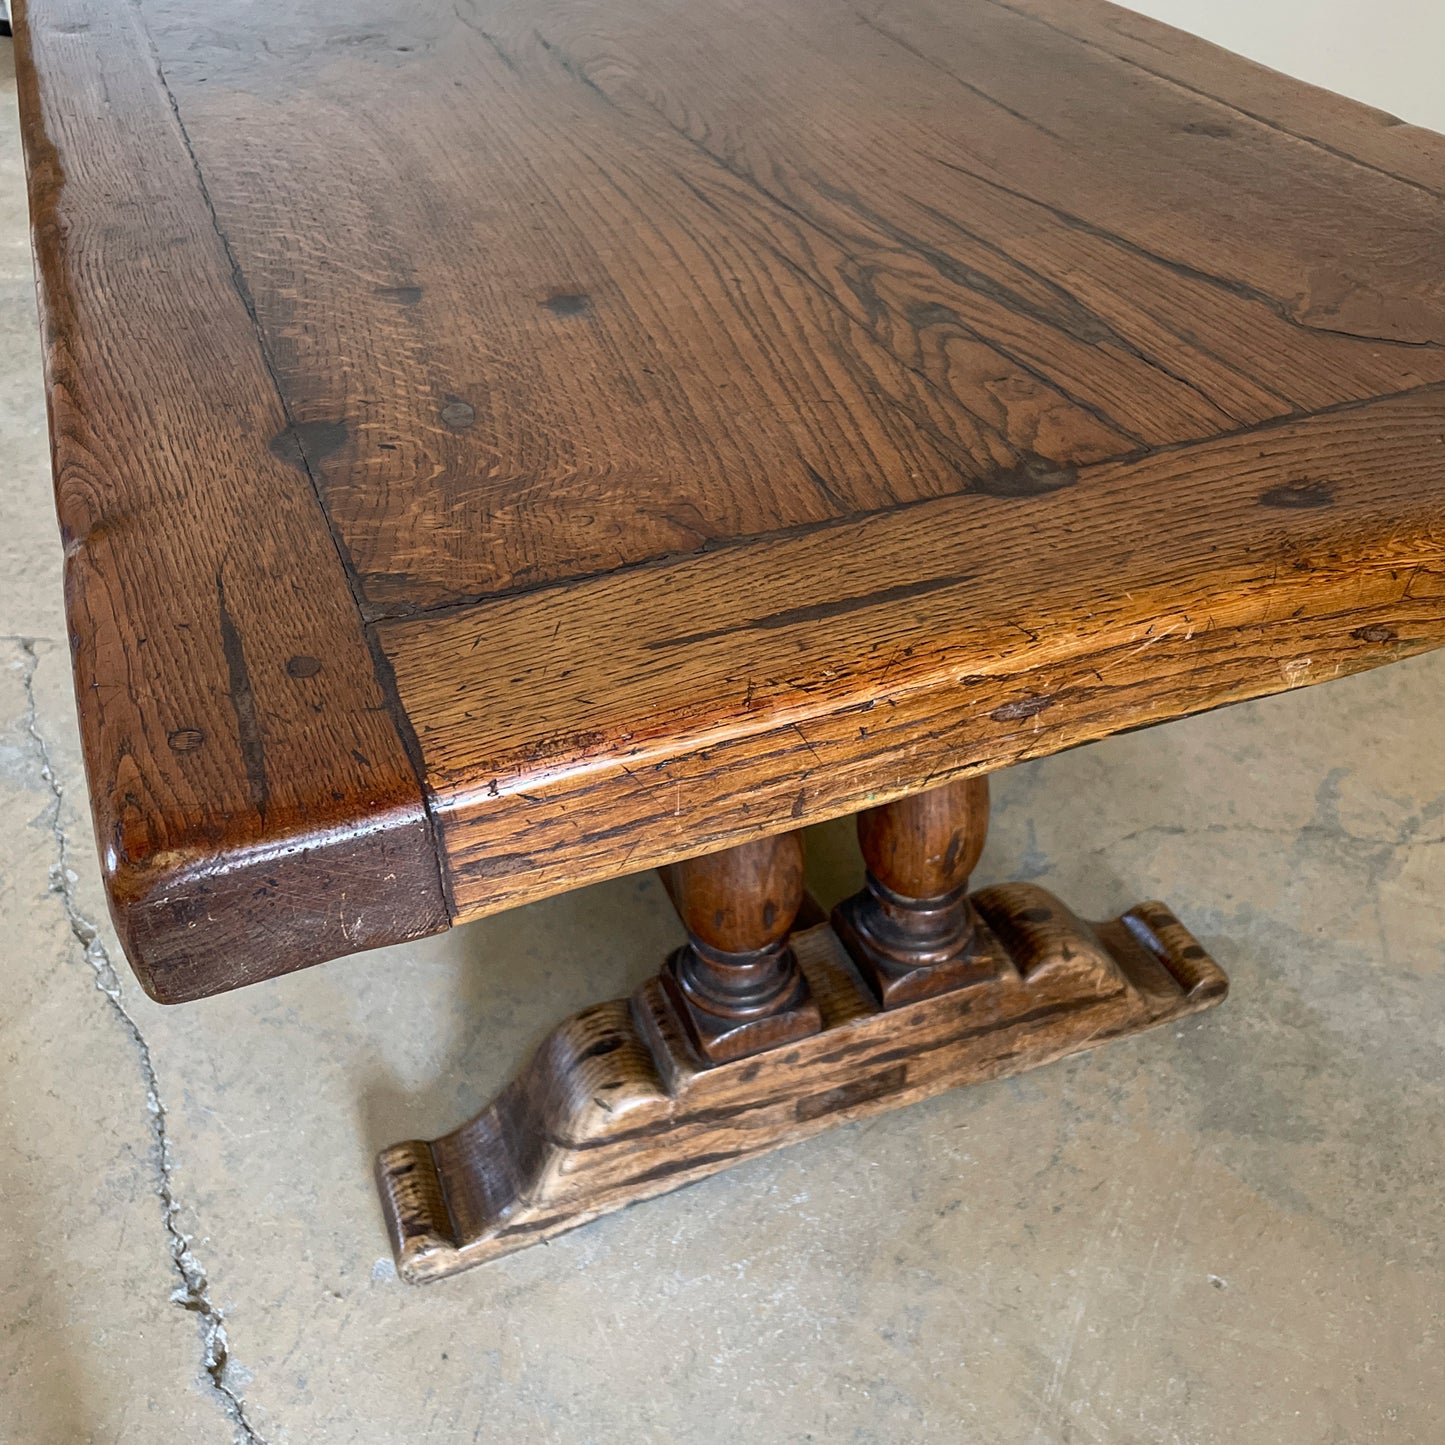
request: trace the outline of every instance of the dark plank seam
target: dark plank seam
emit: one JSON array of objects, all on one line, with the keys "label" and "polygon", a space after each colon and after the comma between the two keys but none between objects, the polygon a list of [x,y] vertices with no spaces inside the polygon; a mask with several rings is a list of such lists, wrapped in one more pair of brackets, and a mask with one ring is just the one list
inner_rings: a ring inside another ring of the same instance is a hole
[{"label": "dark plank seam", "polygon": [[1173,273],[1265,307],[1287,324],[1310,335],[1332,335],[1377,346],[1424,350],[1443,350],[1445,345],[1435,340],[1411,341],[1353,332],[1340,328],[1310,325],[1291,314],[1282,301],[1234,277],[1224,277],[1158,253],[1130,239],[1064,209],[955,162],[925,151],[915,151],[923,158],[1026,203],[1039,207],[1066,226],[1118,246]]},{"label": "dark plank seam", "polygon": [[886,28],[875,18],[855,9],[854,13],[864,26],[916,58],[932,69],[945,76],[973,95],[1060,144],[1066,144],[1062,137],[1033,118],[1013,108],[981,88],[966,80],[950,68],[917,48],[903,38]]}]

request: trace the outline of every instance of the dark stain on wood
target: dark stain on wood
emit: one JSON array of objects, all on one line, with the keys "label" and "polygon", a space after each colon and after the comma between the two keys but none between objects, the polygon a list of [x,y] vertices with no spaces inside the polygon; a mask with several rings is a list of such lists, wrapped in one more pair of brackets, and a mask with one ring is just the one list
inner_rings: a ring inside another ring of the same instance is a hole
[{"label": "dark stain on wood", "polygon": [[1039,497],[1074,486],[1078,479],[1077,468],[1059,467],[1033,460],[1004,471],[993,472],[970,481],[967,490],[977,494],[1006,499]]},{"label": "dark stain on wood", "polygon": [[771,631],[845,615],[850,613],[917,598],[958,585],[968,580],[967,574],[956,574],[887,587],[869,593],[782,610],[764,617],[755,617],[731,627],[708,630],[657,640],[646,644],[650,649],[659,650],[693,645],[716,638],[749,631]]},{"label": "dark stain on wood", "polygon": [[1300,479],[1267,489],[1260,497],[1260,503],[1267,507],[1290,510],[1327,508],[1333,504],[1334,496],[1332,488],[1324,482]]},{"label": "dark stain on wood", "polygon": [[475,420],[475,408],[469,403],[459,397],[448,397],[440,412],[443,423],[452,431],[462,431],[472,426]]},{"label": "dark stain on wood", "polygon": [[585,1058],[594,1058],[604,1056],[623,1046],[624,1040],[616,1036],[610,1036],[599,1039],[585,1050],[580,1057]]},{"label": "dark stain on wood", "polygon": [[1234,137],[1235,131],[1228,123],[1203,120],[1194,120],[1178,126],[1178,131],[1183,134],[1203,136],[1214,139],[1228,139]]},{"label": "dark stain on wood", "polygon": [[810,479],[831,510],[841,512],[848,510],[845,500],[816,468],[804,461],[804,468]]},{"label": "dark stain on wood", "polygon": [[991,710],[989,715],[994,721],[1005,722],[1020,721],[1036,716],[1055,704],[1058,698],[1048,695],[1038,695],[1006,702]]},{"label": "dark stain on wood", "polygon": [[560,317],[574,317],[586,314],[591,308],[590,298],[586,293],[576,292],[560,292],[549,296],[541,304],[553,314]]},{"label": "dark stain on wood", "polygon": [[881,1099],[902,1089],[907,1082],[908,1067],[905,1061],[864,1078],[844,1084],[823,1092],[798,1099],[794,1107],[795,1118],[800,1122],[822,1118],[869,1101]]},{"label": "dark stain on wood", "polygon": [[274,456],[305,473],[345,446],[348,438],[347,423],[340,421],[314,421],[298,423],[290,426],[272,438],[269,447]]}]

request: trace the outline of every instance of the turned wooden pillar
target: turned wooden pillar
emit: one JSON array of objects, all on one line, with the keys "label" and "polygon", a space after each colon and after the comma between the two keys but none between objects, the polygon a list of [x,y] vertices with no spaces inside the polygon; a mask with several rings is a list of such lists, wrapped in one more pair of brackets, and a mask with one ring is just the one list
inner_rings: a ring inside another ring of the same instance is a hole
[{"label": "turned wooden pillar", "polygon": [[956,988],[973,979],[974,915],[966,900],[968,879],[982,851],[986,835],[989,808],[987,778],[978,775],[861,812],[857,820],[858,836],[868,872],[867,888],[835,909],[833,925],[885,1009]]},{"label": "turned wooden pillar", "polygon": [[706,1062],[721,1063],[804,1038],[821,1030],[821,1016],[787,940],[804,900],[802,836],[794,831],[661,868],[661,877],[689,935],[689,942],[666,962],[662,980],[695,1046]]}]

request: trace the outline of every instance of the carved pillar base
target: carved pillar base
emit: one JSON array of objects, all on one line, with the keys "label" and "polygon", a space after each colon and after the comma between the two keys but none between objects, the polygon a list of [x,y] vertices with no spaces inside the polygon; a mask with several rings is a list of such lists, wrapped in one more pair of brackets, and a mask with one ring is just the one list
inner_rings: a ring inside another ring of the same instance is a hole
[{"label": "carved pillar base", "polygon": [[891,1008],[963,986],[977,978],[981,960],[975,912],[967,903],[967,883],[985,843],[989,806],[987,778],[972,777],[864,811],[857,818],[859,842],[868,871],[865,889],[836,908],[832,924],[883,1007]]},{"label": "carved pillar base", "polygon": [[396,1144],[378,1156],[377,1175],[399,1272],[412,1283],[436,1279],[551,1237],[629,1203],[668,1191],[744,1159],[852,1119],[909,1103],[957,1085],[996,1079],[1218,1004],[1228,990],[1224,974],[1163,904],[1147,903],[1106,924],[1085,924],[1048,893],[1030,884],[983,889],[967,901],[972,930],[964,979],[957,987],[886,1007],[828,923],[793,934],[790,949],[818,1016],[819,1030],[744,1057],[714,1063],[699,1046],[685,989],[654,977],[628,999],[599,1004],[569,1018],[550,1035],[521,1074],[481,1115],[443,1139]]},{"label": "carved pillar base", "polygon": [[660,874],[690,938],[666,963],[661,981],[700,1058],[712,1063],[726,1062],[817,1034],[822,1019],[788,938],[804,900],[802,839],[799,833],[785,833],[666,867]]}]

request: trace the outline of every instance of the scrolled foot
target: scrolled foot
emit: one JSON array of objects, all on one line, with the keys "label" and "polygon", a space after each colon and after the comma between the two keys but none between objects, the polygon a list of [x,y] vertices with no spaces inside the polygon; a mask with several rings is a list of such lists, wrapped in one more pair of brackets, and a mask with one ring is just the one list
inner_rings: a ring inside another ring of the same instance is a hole
[{"label": "scrolled foot", "polygon": [[903,1105],[953,1087],[1016,1073],[1212,1006],[1227,992],[1224,974],[1163,904],[1145,903],[1104,924],[1085,924],[1054,896],[1030,884],[1007,884],[981,890],[968,899],[973,933],[969,980],[955,988],[885,1009],[828,923],[793,934],[790,947],[819,1019],[817,1032],[722,1063],[702,1056],[662,977],[651,979],[630,999],[597,1005],[565,1021],[488,1109],[450,1136],[394,1145],[380,1154],[376,1171],[400,1274],[413,1283],[438,1278],[544,1240],[630,1203],[653,1196],[838,1123]]}]

